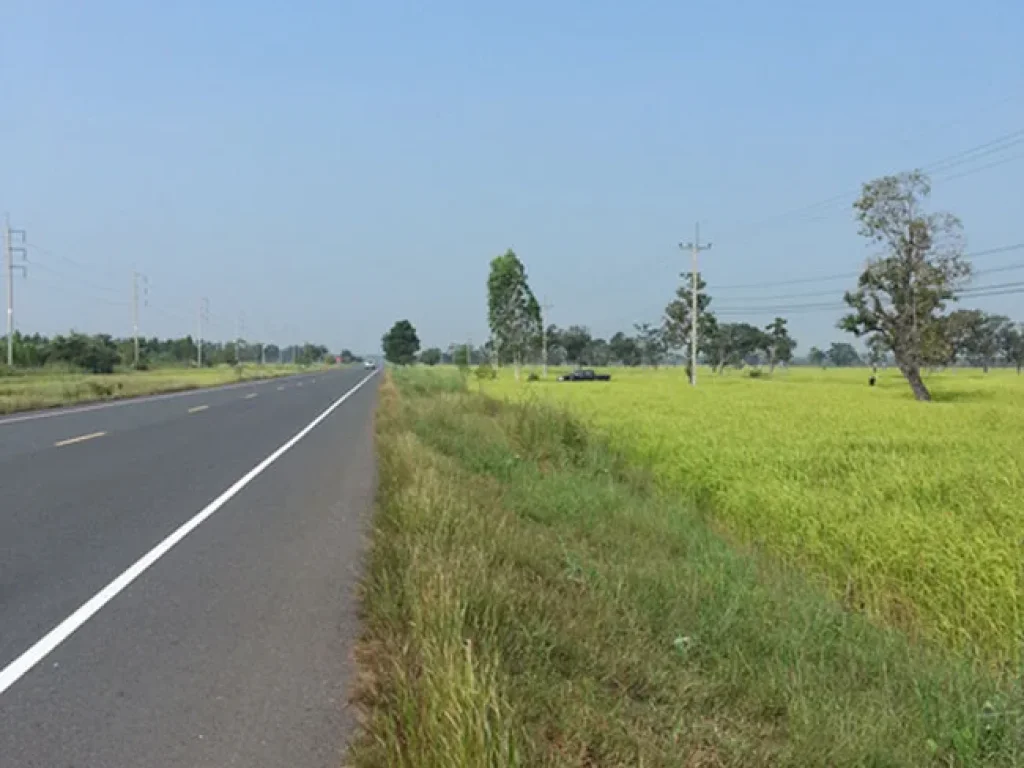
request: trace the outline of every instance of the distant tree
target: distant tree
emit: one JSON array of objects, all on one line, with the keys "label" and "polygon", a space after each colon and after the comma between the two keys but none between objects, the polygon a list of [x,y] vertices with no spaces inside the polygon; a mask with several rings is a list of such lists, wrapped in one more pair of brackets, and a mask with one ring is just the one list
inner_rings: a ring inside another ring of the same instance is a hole
[{"label": "distant tree", "polygon": [[563,342],[563,331],[556,325],[552,324],[547,326],[547,355],[548,363],[552,365],[561,365],[565,363],[567,359],[566,351]]},{"label": "distant tree", "polygon": [[585,354],[593,339],[589,329],[580,325],[573,325],[561,332],[559,341],[565,352],[566,359],[569,364],[578,365],[584,361]]},{"label": "distant tree", "polygon": [[433,347],[427,349],[420,353],[419,359],[421,363],[430,366],[434,366],[440,363],[442,358],[442,352],[439,348]]},{"label": "distant tree", "polygon": [[664,328],[648,323],[633,324],[636,333],[635,342],[640,355],[641,363],[657,368],[662,362],[668,349]]},{"label": "distant tree", "polygon": [[706,360],[720,375],[729,364],[740,368],[749,357],[765,344],[764,333],[756,327],[746,323],[716,323],[709,338],[705,354]]},{"label": "distant tree", "polygon": [[625,366],[635,366],[641,364],[641,353],[638,345],[635,339],[629,337],[624,333],[620,331],[613,335],[609,341],[609,351],[612,359],[617,362]]},{"label": "distant tree", "polygon": [[1002,329],[1000,335],[1000,352],[1007,363],[1015,367],[1019,376],[1024,365],[1024,324],[1007,324]]},{"label": "distant tree", "polygon": [[[676,289],[676,298],[666,305],[664,323],[666,349],[689,349],[691,337],[693,294],[693,273],[682,273],[682,284]],[[698,272],[696,285],[698,313],[697,331],[698,339],[698,352],[702,351],[704,340],[710,337],[715,331],[714,317],[708,310],[711,300],[706,291],[706,283]],[[688,378],[692,381],[693,373],[690,369],[690,359],[688,354],[686,367]]]},{"label": "distant tree", "polygon": [[930,193],[928,178],[918,171],[880,178],[864,185],[861,196],[854,204],[862,235],[887,249],[887,255],[870,262],[860,277],[856,289],[845,294],[844,299],[853,311],[840,321],[839,327],[858,336],[880,334],[918,400],[931,400],[930,394],[921,377],[921,367],[948,357],[944,337],[943,311],[962,283],[970,274],[970,265],[964,260],[960,221],[949,213],[927,214],[920,209]]},{"label": "distant tree", "polygon": [[595,366],[607,366],[611,359],[611,353],[608,342],[604,339],[595,337],[587,347],[584,354],[584,358],[587,364]]},{"label": "distant tree", "polygon": [[453,345],[452,352],[452,360],[454,364],[461,368],[467,368],[474,363],[483,359],[483,355],[478,353],[471,348],[469,344],[462,344],[460,345]]},{"label": "distant tree", "polygon": [[106,334],[88,335],[73,332],[67,336],[57,335],[50,344],[49,361],[66,363],[92,373],[103,374],[112,373],[115,367],[121,362],[117,346],[112,337]]},{"label": "distant tree", "polygon": [[382,341],[386,360],[392,364],[409,365],[415,362],[415,357],[420,348],[420,342],[414,327],[406,318],[396,322],[388,332],[382,337]]},{"label": "distant tree", "polygon": [[778,362],[787,363],[792,359],[793,353],[797,345],[795,340],[789,335],[786,318],[776,317],[773,322],[767,325],[762,340],[762,348],[765,352],[771,373]]},{"label": "distant tree", "polygon": [[828,358],[827,354],[816,346],[810,348],[808,355],[808,362],[812,365],[819,366],[824,368]]},{"label": "distant tree", "polygon": [[510,248],[505,254],[492,260],[488,280],[488,304],[490,328],[500,356],[510,357],[515,367],[515,376],[518,381],[521,364],[529,352],[537,346],[541,335],[542,322],[540,306],[528,284],[525,267]]},{"label": "distant tree", "polygon": [[322,345],[314,344],[306,342],[296,351],[296,362],[302,365],[308,365],[324,361],[328,357],[329,353],[328,348]]},{"label": "distant tree", "polygon": [[868,339],[867,346],[867,361],[872,367],[873,372],[877,372],[877,366],[885,362],[888,351],[885,345],[884,337],[878,334],[874,334]]},{"label": "distant tree", "polygon": [[950,314],[945,320],[945,337],[949,354],[949,361],[964,360],[973,365],[982,367],[985,373],[1000,354],[1002,347],[1003,334],[1006,328],[1012,328],[1013,324],[1005,317],[986,313],[980,310],[959,310]]},{"label": "distant tree", "polygon": [[827,353],[828,360],[836,367],[847,367],[857,365],[861,363],[860,357],[856,350],[851,344],[843,342],[832,343]]}]

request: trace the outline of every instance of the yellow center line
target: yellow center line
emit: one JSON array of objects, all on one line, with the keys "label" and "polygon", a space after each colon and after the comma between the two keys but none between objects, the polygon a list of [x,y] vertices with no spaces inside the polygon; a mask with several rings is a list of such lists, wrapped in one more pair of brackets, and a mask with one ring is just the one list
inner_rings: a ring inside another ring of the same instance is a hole
[{"label": "yellow center line", "polygon": [[196,406],[188,409],[188,413],[195,413],[203,411],[209,408],[209,405],[202,405]]},{"label": "yellow center line", "polygon": [[99,432],[83,435],[76,437],[67,439],[54,443],[54,447],[62,447],[105,436],[108,432],[102,431]]},{"label": "yellow center line", "polygon": [[253,393],[246,394],[244,399],[252,399],[256,397],[257,397],[258,393],[253,392]]}]

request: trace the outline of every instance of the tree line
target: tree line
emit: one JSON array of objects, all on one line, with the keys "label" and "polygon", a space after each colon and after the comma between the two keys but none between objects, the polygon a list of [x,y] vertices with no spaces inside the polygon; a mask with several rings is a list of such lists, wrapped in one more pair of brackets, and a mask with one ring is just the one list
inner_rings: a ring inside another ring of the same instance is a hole
[{"label": "tree line", "polygon": [[[134,339],[114,337],[108,334],[86,334],[74,332],[49,337],[39,334],[28,335],[15,332],[12,338],[14,366],[22,368],[38,368],[46,366],[63,365],[94,373],[112,373],[116,368],[198,365],[199,348],[192,336],[162,339],[156,338],[139,338],[139,353],[137,366]],[[265,362],[307,364],[334,359],[326,346],[309,343],[282,347],[272,344],[237,342],[204,342],[202,346],[202,361],[204,366]],[[357,360],[345,349],[341,357],[344,362]]]}]

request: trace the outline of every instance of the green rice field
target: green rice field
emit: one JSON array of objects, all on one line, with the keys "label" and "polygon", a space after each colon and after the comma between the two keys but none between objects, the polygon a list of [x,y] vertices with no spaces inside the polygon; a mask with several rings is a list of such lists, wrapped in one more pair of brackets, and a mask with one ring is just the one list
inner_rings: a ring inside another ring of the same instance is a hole
[{"label": "green rice field", "polygon": [[739,547],[767,554],[767,561],[794,567],[810,579],[821,581],[838,599],[875,620],[1006,671],[1019,669],[1022,634],[1022,555],[1024,551],[1024,378],[1012,372],[960,370],[932,374],[926,379],[936,402],[916,403],[898,371],[881,371],[877,387],[869,387],[867,369],[823,370],[802,368],[756,378],[735,369],[718,376],[702,369],[698,388],[690,388],[681,369],[643,370],[613,369],[610,383],[560,383],[549,380],[517,383],[507,370],[496,381],[472,384],[492,396],[550,400],[565,404],[632,460],[652,471],[662,492],[695,501],[713,526]]}]

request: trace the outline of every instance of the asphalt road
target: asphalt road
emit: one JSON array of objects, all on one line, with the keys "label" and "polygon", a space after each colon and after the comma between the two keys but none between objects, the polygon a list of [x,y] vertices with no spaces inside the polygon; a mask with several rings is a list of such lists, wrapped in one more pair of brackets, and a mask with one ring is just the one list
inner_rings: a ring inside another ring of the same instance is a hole
[{"label": "asphalt road", "polygon": [[356,632],[354,588],[375,485],[372,428],[377,379],[359,368],[102,406],[0,419],[0,767],[119,768],[234,766],[339,767],[352,721],[346,706],[351,646]]}]

